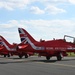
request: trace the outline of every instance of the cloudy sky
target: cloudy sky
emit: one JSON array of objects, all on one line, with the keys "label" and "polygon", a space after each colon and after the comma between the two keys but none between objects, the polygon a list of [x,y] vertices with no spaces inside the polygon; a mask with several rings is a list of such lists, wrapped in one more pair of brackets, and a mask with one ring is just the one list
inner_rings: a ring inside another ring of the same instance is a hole
[{"label": "cloudy sky", "polygon": [[59,39],[59,38],[63,38],[64,35],[67,34],[65,35],[70,35],[75,37],[75,0],[0,0],[0,35],[2,35],[4,37],[11,43],[15,42],[18,43],[20,42],[20,40],[18,32],[18,27],[21,27],[25,29],[37,40],[39,40],[41,38],[46,40],[50,40],[54,38]]}]

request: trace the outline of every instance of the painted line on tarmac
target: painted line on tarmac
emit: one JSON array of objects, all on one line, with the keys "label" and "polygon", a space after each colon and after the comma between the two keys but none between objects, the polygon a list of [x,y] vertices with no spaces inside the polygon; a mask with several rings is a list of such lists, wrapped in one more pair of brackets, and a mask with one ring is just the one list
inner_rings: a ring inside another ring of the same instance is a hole
[{"label": "painted line on tarmac", "polygon": [[75,68],[75,65],[70,65],[64,64],[54,63],[50,63],[53,65],[65,67],[70,67]]},{"label": "painted line on tarmac", "polygon": [[65,64],[53,63],[49,63],[39,62],[35,62],[37,63],[44,64],[48,64],[57,66],[68,67],[75,68],[75,65],[69,65]]}]

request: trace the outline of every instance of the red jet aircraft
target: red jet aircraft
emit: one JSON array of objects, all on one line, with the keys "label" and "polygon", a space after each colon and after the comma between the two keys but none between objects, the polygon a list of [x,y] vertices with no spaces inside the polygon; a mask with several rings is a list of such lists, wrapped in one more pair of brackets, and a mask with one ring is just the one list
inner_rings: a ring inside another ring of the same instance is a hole
[{"label": "red jet aircraft", "polygon": [[[27,58],[29,58],[27,57],[33,55],[33,53],[29,52],[30,53],[24,52],[21,51],[21,50],[17,50],[18,48],[16,47],[20,44],[17,44],[13,43],[12,45],[7,42],[1,35],[0,38],[0,55],[4,55],[5,58],[6,56],[10,57],[10,55],[18,55],[21,59],[24,55],[26,59]],[[27,47],[23,45],[23,46],[19,46],[19,49],[22,48],[20,47],[24,48]],[[21,42],[21,44],[22,44],[22,43]]]},{"label": "red jet aircraft", "polygon": [[18,50],[20,50],[26,52],[30,52],[37,53],[41,56],[45,56],[48,61],[51,57],[56,56],[57,58],[57,60],[61,60],[63,56],[68,56],[67,52],[75,52],[75,41],[73,43],[71,42],[67,42],[65,38],[66,37],[74,38],[74,41],[75,39],[74,37],[66,36],[65,34],[64,39],[55,39],[47,41],[43,40],[40,40],[39,42],[34,39],[26,30],[22,28],[18,28],[19,33],[21,40],[23,44],[19,45],[18,47],[19,49],[19,46],[24,45],[26,45],[26,47],[22,49],[22,48]]}]

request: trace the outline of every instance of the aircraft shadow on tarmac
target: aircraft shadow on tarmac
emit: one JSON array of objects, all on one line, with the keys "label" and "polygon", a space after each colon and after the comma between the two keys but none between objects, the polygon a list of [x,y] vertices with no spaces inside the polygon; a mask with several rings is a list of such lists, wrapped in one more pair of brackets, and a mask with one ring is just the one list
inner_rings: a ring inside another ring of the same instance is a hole
[{"label": "aircraft shadow on tarmac", "polygon": [[0,64],[4,64],[17,63],[29,63],[40,62],[49,63],[53,63],[57,61],[55,60],[48,60],[50,61],[46,60],[33,60],[23,61],[19,61],[15,60],[17,61],[11,61],[7,62],[7,61],[0,62]]},{"label": "aircraft shadow on tarmac", "polygon": [[[52,60],[54,59],[50,60],[40,59],[34,59],[30,60],[32,59],[26,59],[25,61],[25,58],[19,59],[21,58],[10,58],[6,58],[7,61],[1,61],[0,59],[0,64],[4,64],[17,63],[30,63],[39,62],[50,63],[54,63],[58,61],[56,60]],[[61,62],[66,61],[75,61],[75,59],[74,58],[70,59],[72,58],[67,59],[63,58],[65,59],[61,60]],[[10,61],[10,59],[12,59],[12,61]],[[9,59],[9,61],[7,60]],[[24,59],[24,60],[23,61],[23,59]]]}]

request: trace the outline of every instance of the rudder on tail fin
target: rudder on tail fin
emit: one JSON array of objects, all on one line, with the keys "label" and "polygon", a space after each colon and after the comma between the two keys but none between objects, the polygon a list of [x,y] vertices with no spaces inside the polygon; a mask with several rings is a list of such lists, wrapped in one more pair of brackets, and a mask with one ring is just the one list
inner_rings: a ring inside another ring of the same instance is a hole
[{"label": "rudder on tail fin", "polygon": [[19,33],[21,42],[25,41],[27,37],[28,38],[30,39],[32,43],[36,42],[36,41],[26,30],[22,28],[18,28]]}]

